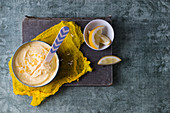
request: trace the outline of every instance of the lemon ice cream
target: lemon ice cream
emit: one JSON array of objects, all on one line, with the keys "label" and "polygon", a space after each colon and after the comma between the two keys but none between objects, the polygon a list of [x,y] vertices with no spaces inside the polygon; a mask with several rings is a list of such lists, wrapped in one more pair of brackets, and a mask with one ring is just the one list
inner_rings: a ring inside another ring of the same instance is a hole
[{"label": "lemon ice cream", "polygon": [[46,62],[44,61],[46,56],[47,56],[49,49],[50,51],[50,46],[47,44],[43,42],[37,41],[33,41],[35,42],[30,42],[23,45],[17,50],[13,58],[13,70],[17,78],[22,82],[28,85],[33,86],[40,86],[45,84],[51,81],[55,76],[58,70],[59,61],[57,55],[55,54],[50,62]]}]

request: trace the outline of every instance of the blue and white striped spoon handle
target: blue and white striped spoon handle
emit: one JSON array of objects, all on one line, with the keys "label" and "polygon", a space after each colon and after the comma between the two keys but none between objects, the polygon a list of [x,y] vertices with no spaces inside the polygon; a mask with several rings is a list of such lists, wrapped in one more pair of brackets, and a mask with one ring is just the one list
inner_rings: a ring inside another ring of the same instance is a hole
[{"label": "blue and white striped spoon handle", "polygon": [[54,42],[53,43],[51,48],[48,54],[45,59],[45,61],[50,62],[53,57],[54,53],[56,52],[63,41],[67,35],[69,31],[69,27],[65,26],[63,27],[62,27],[57,36]]}]

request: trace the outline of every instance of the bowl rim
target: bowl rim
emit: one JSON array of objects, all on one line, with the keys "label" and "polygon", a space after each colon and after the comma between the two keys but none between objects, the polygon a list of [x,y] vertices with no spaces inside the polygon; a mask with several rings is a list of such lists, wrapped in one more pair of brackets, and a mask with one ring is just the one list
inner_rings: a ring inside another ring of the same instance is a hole
[{"label": "bowl rim", "polygon": [[[85,27],[83,31],[83,37],[85,42],[87,46],[94,50],[99,51],[105,50],[106,49],[111,46],[114,40],[114,30],[111,24],[105,20],[101,19],[95,19],[91,21],[85,26]],[[109,45],[104,47],[104,48],[99,49],[95,49],[89,45],[89,44],[86,40],[85,33],[86,35],[85,31],[86,32],[88,26],[94,22],[96,21],[102,21],[108,24],[110,27],[112,31],[113,35],[113,40],[110,41],[112,41],[110,45],[109,43]]]},{"label": "bowl rim", "polygon": [[47,42],[36,40],[32,40],[34,41],[29,41],[25,42],[18,47],[17,48],[14,53],[12,60],[12,70],[15,77],[15,79],[16,77],[18,81],[27,86],[32,87],[41,87],[46,85],[53,81],[57,74],[59,70],[59,58],[57,53],[55,51],[56,57],[57,55],[57,60],[58,64],[56,73],[54,77],[48,82],[42,85],[36,86],[29,85],[25,83],[22,82],[16,75],[13,68],[13,64],[14,60],[13,60],[16,53],[19,48],[28,43],[33,42],[41,42],[46,44],[50,46],[50,44],[46,43]]}]

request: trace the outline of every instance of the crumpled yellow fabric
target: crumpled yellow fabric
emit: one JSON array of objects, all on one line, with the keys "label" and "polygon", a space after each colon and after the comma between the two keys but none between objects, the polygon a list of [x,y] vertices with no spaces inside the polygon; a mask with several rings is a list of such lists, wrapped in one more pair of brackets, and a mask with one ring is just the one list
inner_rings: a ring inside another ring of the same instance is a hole
[{"label": "crumpled yellow fabric", "polygon": [[68,26],[70,30],[68,34],[60,46],[57,52],[58,56],[59,56],[60,62],[59,70],[56,77],[55,78],[52,82],[45,86],[41,87],[33,88],[35,87],[29,87],[24,85],[16,79],[12,70],[12,56],[11,59],[9,62],[9,68],[10,74],[12,78],[13,86],[13,90],[14,94],[19,95],[25,95],[32,96],[32,100],[31,105],[33,106],[37,106],[47,97],[56,93],[62,85],[66,83],[70,83],[76,80],[77,80],[88,71],[91,72],[92,70],[92,68],[90,66],[90,61],[87,61],[87,58],[83,56],[82,52],[79,50],[81,45],[84,41],[83,36],[81,30],[81,28],[73,22],[71,22],[61,21],[59,24],[55,25],[47,30],[40,34],[35,38],[32,40],[38,40],[46,42],[50,44],[51,45],[55,39],[60,29],[64,26]]}]

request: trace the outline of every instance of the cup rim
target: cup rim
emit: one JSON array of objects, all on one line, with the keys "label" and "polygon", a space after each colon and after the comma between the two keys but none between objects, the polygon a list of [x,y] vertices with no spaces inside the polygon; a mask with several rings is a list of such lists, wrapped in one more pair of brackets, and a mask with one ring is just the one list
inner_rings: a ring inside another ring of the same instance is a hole
[{"label": "cup rim", "polygon": [[16,75],[13,68],[13,63],[14,59],[13,61],[14,57],[14,56],[18,49],[24,45],[31,42],[41,42],[46,44],[50,46],[50,44],[46,43],[47,42],[36,40],[32,40],[34,41],[29,41],[25,42],[18,47],[17,48],[14,53],[12,60],[12,70],[15,77],[15,79],[16,77],[18,81],[27,86],[32,87],[41,87],[46,85],[53,81],[57,74],[59,69],[59,58],[57,53],[55,52],[56,55],[58,60],[57,62],[58,62],[57,70],[56,73],[52,79],[48,82],[42,85],[36,86],[29,85],[25,83],[22,82]]},{"label": "cup rim", "polygon": [[[87,46],[94,50],[99,51],[104,50],[111,46],[114,40],[114,30],[111,24],[105,20],[101,19],[95,19],[91,21],[85,26],[85,27],[83,31],[83,37],[85,42]],[[94,22],[97,21],[102,21],[108,24],[110,27],[113,34],[113,39],[110,41],[112,41],[110,45],[109,43],[109,45],[104,47],[104,48],[99,49],[95,49],[89,45],[89,44],[86,40],[86,36],[85,38],[87,27]]]}]

